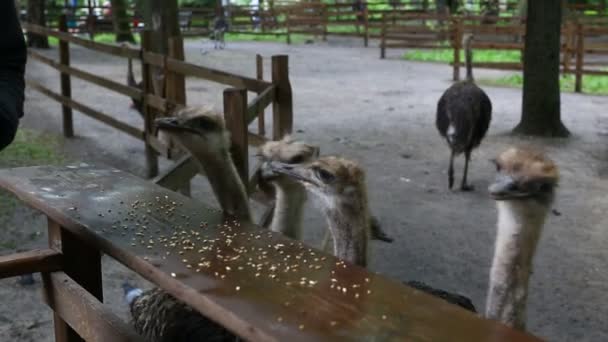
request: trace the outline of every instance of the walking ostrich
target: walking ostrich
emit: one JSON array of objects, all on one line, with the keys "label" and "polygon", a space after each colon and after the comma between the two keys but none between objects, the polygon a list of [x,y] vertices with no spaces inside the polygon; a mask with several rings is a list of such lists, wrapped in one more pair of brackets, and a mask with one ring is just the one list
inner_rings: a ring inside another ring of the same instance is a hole
[{"label": "walking ostrich", "polygon": [[558,168],[553,162],[541,153],[519,148],[509,148],[496,159],[497,176],[495,182],[489,186],[490,195],[496,202],[498,212],[497,233],[493,260],[490,274],[489,287],[486,305],[486,317],[498,320],[507,325],[524,331],[529,278],[532,271],[532,262],[547,214],[553,202],[555,189],[558,182]]},{"label": "walking ostrich", "polygon": [[[370,218],[364,170],[355,162],[341,158],[331,156],[318,159],[312,163],[291,165],[275,162],[270,162],[270,167],[274,172],[286,175],[300,182],[311,193],[315,195],[321,208],[325,215],[334,245],[334,256],[364,267],[368,264],[368,241],[371,233]],[[408,285],[462,307],[472,312],[476,312],[471,300],[463,296],[432,288],[423,283],[411,280]]]},{"label": "walking ostrich", "polygon": [[452,189],[454,181],[454,175],[453,164],[455,156],[464,153],[465,157],[464,171],[460,188],[464,191],[470,191],[474,188],[467,184],[468,167],[472,150],[479,146],[487,131],[491,120],[492,112],[492,104],[485,92],[475,84],[472,72],[472,56],[471,43],[474,36],[470,35],[465,39],[466,69],[466,80],[456,83],[447,89],[438,101],[436,116],[436,126],[441,136],[445,138],[451,150],[448,174],[448,180],[449,188]]}]

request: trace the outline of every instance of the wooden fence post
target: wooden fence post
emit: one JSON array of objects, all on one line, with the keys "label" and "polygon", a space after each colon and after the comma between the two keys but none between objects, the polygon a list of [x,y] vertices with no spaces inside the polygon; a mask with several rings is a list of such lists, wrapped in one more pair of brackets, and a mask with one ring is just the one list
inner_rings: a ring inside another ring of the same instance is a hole
[{"label": "wooden fence post", "polygon": [[453,24],[452,32],[453,40],[454,59],[453,64],[453,81],[460,81],[460,55],[461,47],[463,36],[463,30],[461,21],[457,19],[454,19]]},{"label": "wooden fence post", "polygon": [[155,117],[154,113],[147,104],[147,100],[146,95],[153,93],[151,76],[151,66],[145,61],[144,52],[150,51],[151,44],[152,32],[149,30],[144,30],[141,35],[142,75],[143,86],[142,87],[142,107],[144,119],[146,169],[147,177],[150,178],[157,176],[159,171],[158,156],[156,152],[150,143],[149,138],[154,135],[154,131],[153,122]]},{"label": "wooden fence post", "polygon": [[387,25],[386,20],[386,16],[383,12],[382,17],[382,25],[381,34],[380,53],[380,58],[383,59],[385,58],[386,42],[386,33]]},{"label": "wooden fence post", "polygon": [[247,107],[247,89],[241,89],[229,88],[224,90],[223,96],[224,104],[224,118],[227,128],[230,133],[231,143],[231,153],[234,163],[246,189],[249,183],[248,172],[248,129],[246,121]]},{"label": "wooden fence post", "polygon": [[326,4],[322,4],[321,8],[323,21],[323,41],[327,41],[328,29],[329,21],[329,17]]},{"label": "wooden fence post", "polygon": [[[62,253],[63,257],[63,269],[66,274],[101,302],[103,302],[103,296],[101,266],[101,255],[99,251],[94,248],[91,248],[72,233],[50,219],[48,219],[48,235],[49,247]],[[55,341],[62,342],[76,342],[84,341],[59,315],[54,313]],[[52,303],[54,299],[51,294],[51,283],[48,272],[43,274],[44,295],[47,302]]]},{"label": "wooden fence post", "polygon": [[[173,103],[181,105],[186,105],[186,93],[185,76],[178,73],[167,71],[166,72],[166,99]],[[168,38],[168,57],[179,60],[184,61],[184,55],[183,38],[179,36]],[[183,182],[183,186],[179,191],[186,196],[190,196],[191,192],[191,181],[189,180]]]},{"label": "wooden fence post", "polygon": [[[62,104],[63,126],[63,130],[64,136],[69,138],[74,136],[73,121],[73,115],[71,107]],[[69,43],[66,41],[60,40],[59,45],[59,54],[60,64],[66,66],[70,66],[70,56]],[[65,73],[61,73],[60,75],[61,95],[71,99],[71,79],[69,74]],[[59,17],[59,28],[61,32],[68,32],[67,21],[67,16],[64,14]]]},{"label": "wooden fence post", "polygon": [[577,39],[576,44],[576,60],[575,83],[575,92],[582,92],[582,79],[583,75],[584,53],[584,33],[582,24],[578,23],[577,25],[576,32]]},{"label": "wooden fence post", "polygon": [[576,34],[575,27],[572,22],[568,22],[565,26],[564,45],[564,50],[562,51],[562,55],[563,73],[566,74],[570,71],[571,54],[574,46],[573,41],[577,38]]},{"label": "wooden fence post", "polygon": [[286,42],[288,45],[291,44],[290,22],[289,18],[290,14],[290,10],[288,8],[285,13],[285,17],[286,35]]},{"label": "wooden fence post", "polygon": [[368,47],[369,35],[369,12],[367,8],[367,1],[366,3],[366,7],[364,10],[364,47]]},{"label": "wooden fence post", "polygon": [[293,124],[293,109],[292,88],[289,80],[288,67],[288,55],[277,55],[272,57],[272,82],[276,87],[276,95],[273,104],[273,140],[280,140],[284,135],[292,132]]},{"label": "wooden fence post", "polygon": [[[265,136],[265,110],[261,109],[257,116],[258,124],[258,134],[262,136]],[[263,57],[257,53],[256,58],[256,75],[258,80],[263,80]],[[257,94],[259,95],[261,92]]]}]

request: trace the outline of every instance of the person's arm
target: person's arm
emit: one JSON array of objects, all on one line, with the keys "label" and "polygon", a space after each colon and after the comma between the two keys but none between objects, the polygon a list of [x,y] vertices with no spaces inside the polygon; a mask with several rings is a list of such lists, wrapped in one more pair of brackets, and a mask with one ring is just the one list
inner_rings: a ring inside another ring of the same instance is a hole
[{"label": "person's arm", "polygon": [[0,151],[7,146],[13,141],[18,126],[19,120],[23,115],[23,108],[25,85],[24,78],[26,58],[26,48],[23,35],[13,0],[0,0],[0,110]]}]

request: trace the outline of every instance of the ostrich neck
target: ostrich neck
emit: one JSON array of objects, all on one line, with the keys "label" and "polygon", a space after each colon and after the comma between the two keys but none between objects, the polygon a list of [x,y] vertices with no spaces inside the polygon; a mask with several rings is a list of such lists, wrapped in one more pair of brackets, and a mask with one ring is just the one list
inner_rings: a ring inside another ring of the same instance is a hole
[{"label": "ostrich neck", "polygon": [[529,278],[532,270],[532,262],[549,206],[532,199],[525,200],[497,201],[498,216],[497,233],[494,256],[490,273],[490,278],[486,309],[486,317],[497,320],[516,329],[524,330]]},{"label": "ostrich neck", "polygon": [[327,220],[334,244],[334,255],[339,258],[350,262],[362,267],[366,267],[368,256],[367,249],[370,231],[368,209],[364,206],[350,206],[337,204],[335,207],[326,209]]},{"label": "ostrich neck", "polygon": [[303,207],[307,197],[305,188],[301,185],[297,183],[275,182],[274,185],[276,196],[274,213],[270,227],[271,231],[279,232],[293,239],[301,240],[301,224],[303,211]]},{"label": "ostrich neck", "polygon": [[204,171],[223,211],[241,221],[252,222],[246,190],[227,149],[213,153],[196,153],[196,151],[191,151],[192,155],[196,156],[195,160]]},{"label": "ostrich neck", "polygon": [[469,82],[474,80],[473,75],[472,65],[473,61],[472,50],[470,41],[467,41],[465,49],[465,56],[466,74],[466,78]]}]

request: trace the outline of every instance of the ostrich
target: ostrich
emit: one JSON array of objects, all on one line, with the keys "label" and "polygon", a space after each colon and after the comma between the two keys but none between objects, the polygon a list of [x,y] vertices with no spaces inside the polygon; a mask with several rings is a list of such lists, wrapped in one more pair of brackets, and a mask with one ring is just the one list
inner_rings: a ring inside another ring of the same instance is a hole
[{"label": "ostrich", "polygon": [[[158,129],[164,131],[174,138],[183,148],[191,153],[193,157],[209,178],[223,210],[240,220],[251,220],[245,189],[237,173],[229,153],[230,143],[226,135],[223,122],[220,117],[207,110],[191,108],[185,108],[178,111],[174,117],[161,118],[155,121]],[[125,298],[129,305],[135,330],[149,341],[236,341],[237,337],[221,326],[213,322],[167,293],[157,288],[144,291],[129,284],[124,284]],[[273,174],[269,181],[277,186],[277,213],[274,217],[271,227],[279,231],[284,227],[299,227],[302,207],[306,197],[303,189],[299,190],[289,185],[289,180]],[[260,153],[263,158],[291,162],[299,162],[308,161],[318,155],[318,148],[286,138],[278,142],[269,142],[262,146]],[[294,233],[299,234],[299,229],[295,229]],[[292,181],[296,187],[300,185]]]},{"label": "ostrich", "polygon": [[449,188],[452,189],[454,181],[454,175],[453,164],[455,156],[464,152],[465,156],[465,162],[464,171],[460,188],[464,191],[470,191],[474,188],[466,183],[469,163],[472,150],[479,146],[487,131],[491,120],[492,112],[492,104],[485,92],[475,84],[472,72],[472,58],[471,43],[474,36],[470,35],[465,41],[467,80],[455,84],[446,90],[439,100],[436,115],[436,126],[441,136],[445,138],[451,150],[448,174],[448,180]]},{"label": "ostrich", "polygon": [[[337,157],[330,156],[317,159],[313,163],[302,164],[285,164],[271,161],[270,166],[274,172],[286,175],[300,182],[311,193],[317,197],[318,203],[325,215],[334,245],[333,251],[335,256],[363,267],[367,267],[368,257],[368,242],[371,232],[370,218],[364,170],[355,162]],[[475,308],[470,300],[463,296],[432,288],[420,282],[411,281],[406,284],[460,306],[475,313]]]},{"label": "ostrich", "polygon": [[[269,226],[272,231],[279,232],[293,239],[301,240],[301,224],[303,211],[303,207],[307,197],[304,187],[299,183],[286,176],[274,173],[264,166],[260,170],[261,180],[271,184],[275,191],[275,205],[273,217]],[[289,164],[309,162],[318,157],[319,148],[301,142],[295,141],[289,136],[285,136],[281,141],[270,141],[261,146],[258,152],[258,156],[265,163],[272,161],[278,161]]]},{"label": "ostrich", "polygon": [[198,165],[205,173],[223,211],[227,214],[243,222],[252,222],[247,193],[244,185],[236,169],[229,151],[230,147],[230,141],[221,116],[207,109],[190,107],[185,107],[178,110],[174,117],[166,117],[155,119],[155,125],[159,131],[164,132],[191,154]]},{"label": "ostrich", "polygon": [[226,342],[239,341],[239,338],[221,326],[206,318],[196,311],[159,288],[154,288],[144,292],[128,284],[124,284],[125,297],[130,309],[132,317],[132,323],[138,333],[150,342],[188,342],[201,341]]},{"label": "ostrich", "polygon": [[490,273],[489,287],[486,305],[486,317],[498,320],[513,328],[524,330],[529,277],[532,271],[532,262],[545,219],[554,199],[554,194],[558,181],[558,168],[552,161],[542,154],[528,149],[511,148],[500,154],[495,161],[497,172],[496,181],[488,187],[490,195],[496,202],[498,213],[497,233],[493,260]]}]

